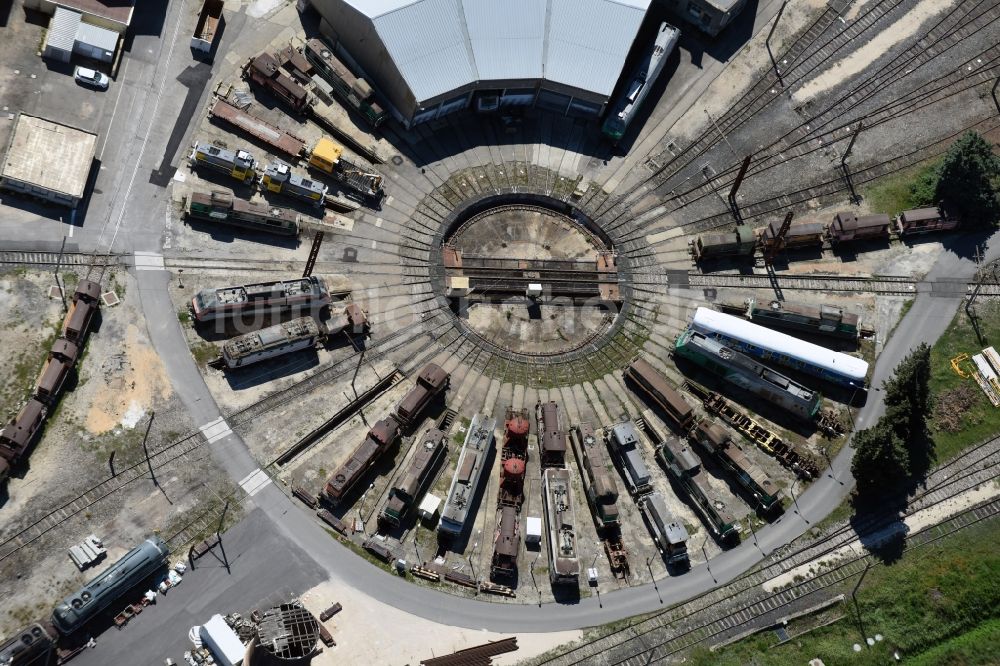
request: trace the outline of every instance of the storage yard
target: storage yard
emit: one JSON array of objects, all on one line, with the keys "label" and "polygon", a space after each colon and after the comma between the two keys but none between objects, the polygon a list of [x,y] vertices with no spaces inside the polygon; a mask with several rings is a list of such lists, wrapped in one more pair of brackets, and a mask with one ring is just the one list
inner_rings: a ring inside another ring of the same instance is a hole
[{"label": "storage yard", "polygon": [[[163,49],[149,71],[127,47],[120,57],[173,92],[147,99],[115,64],[107,109],[95,131],[73,128],[72,113],[13,108],[0,186],[4,193],[0,256],[7,355],[0,360],[0,398],[6,419],[0,437],[1,636],[37,621],[70,659],[93,630],[102,642],[116,640],[101,624],[139,633],[145,583],[171,587],[202,560],[231,574],[223,533],[248,515],[323,568],[342,551],[376,571],[350,584],[381,591],[411,584],[395,612],[404,623],[412,601],[434,593],[434,608],[476,602],[485,609],[461,626],[535,606],[555,616],[604,610],[605,597],[671,605],[716,580],[715,566],[758,546],[758,535],[807,521],[797,502],[806,493],[846,494],[843,471],[852,431],[875,411],[886,369],[880,361],[907,312],[923,296],[994,299],[999,291],[954,268],[982,238],[951,202],[882,211],[857,194],[861,186],[943,154],[955,130],[921,121],[936,112],[998,140],[986,87],[996,67],[979,30],[996,20],[996,8],[944,13],[932,37],[949,53],[946,67],[909,42],[866,75],[823,83],[826,67],[916,0],[888,3],[845,3],[798,3],[783,20],[761,5],[756,17],[691,0],[679,16],[662,7],[594,0],[577,30],[596,46],[584,58],[566,36],[568,5],[559,2],[538,35],[530,11],[492,19],[467,1],[446,17],[425,1],[355,9],[353,0],[207,2],[162,8],[170,24],[145,26],[135,39]],[[252,613],[215,590],[199,603],[205,652],[237,664],[242,649],[320,663],[360,654],[356,627],[330,637],[320,615],[335,585],[310,571]],[[438,31],[425,43],[400,45],[397,29],[403,19]],[[782,71],[757,62],[772,19]],[[971,362],[990,396],[993,351],[986,344]],[[126,124],[150,114],[134,145],[112,130],[118,112]],[[470,632],[450,643],[428,618],[438,652],[477,644]],[[919,124],[915,147],[902,152],[888,145]],[[93,577],[110,566],[129,582],[107,587]],[[82,211],[54,215],[21,194]],[[520,60],[500,57],[520,33]],[[746,91],[721,107],[714,90]],[[428,52],[436,38],[469,47]],[[742,22],[743,38],[725,37],[729,21]],[[373,664],[389,654],[367,645]],[[422,71],[435,52],[440,72]]]}]

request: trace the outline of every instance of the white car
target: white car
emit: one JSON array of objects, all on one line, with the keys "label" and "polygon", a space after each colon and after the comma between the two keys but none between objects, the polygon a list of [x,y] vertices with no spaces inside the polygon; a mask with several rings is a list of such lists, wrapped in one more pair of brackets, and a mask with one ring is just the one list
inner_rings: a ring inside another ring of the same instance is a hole
[{"label": "white car", "polygon": [[93,69],[77,66],[74,71],[74,77],[77,81],[86,85],[105,90],[109,87],[110,80],[108,76]]}]

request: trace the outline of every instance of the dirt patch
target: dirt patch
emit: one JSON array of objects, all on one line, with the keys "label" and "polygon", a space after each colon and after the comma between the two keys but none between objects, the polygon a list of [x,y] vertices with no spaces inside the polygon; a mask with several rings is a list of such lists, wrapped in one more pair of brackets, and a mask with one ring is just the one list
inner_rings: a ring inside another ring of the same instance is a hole
[{"label": "dirt patch", "polygon": [[[304,606],[316,615],[336,601],[343,605],[344,610],[325,624],[338,644],[336,648],[327,649],[312,662],[316,666],[344,663],[345,657],[352,663],[395,664],[417,664],[421,660],[509,637],[505,634],[461,628],[441,624],[412,615],[377,601],[360,591],[336,581],[328,581],[302,595],[301,600]],[[519,650],[494,659],[495,664],[510,664],[537,656],[568,642],[578,640],[583,635],[579,630],[541,634],[517,634]],[[373,632],[372,627],[393,627],[392,633]]]},{"label": "dirt patch", "polygon": [[101,382],[94,392],[85,422],[87,430],[94,434],[106,433],[119,425],[129,428],[133,428],[157,399],[166,401],[172,391],[162,363],[145,334],[134,324],[128,324],[125,333],[125,344],[124,351],[106,357],[99,368]]},{"label": "dirt patch", "polygon": [[967,426],[966,413],[972,406],[978,402],[980,395],[979,389],[970,383],[963,383],[955,388],[942,393],[936,396],[933,413],[933,421],[938,429],[951,433],[959,432]]}]

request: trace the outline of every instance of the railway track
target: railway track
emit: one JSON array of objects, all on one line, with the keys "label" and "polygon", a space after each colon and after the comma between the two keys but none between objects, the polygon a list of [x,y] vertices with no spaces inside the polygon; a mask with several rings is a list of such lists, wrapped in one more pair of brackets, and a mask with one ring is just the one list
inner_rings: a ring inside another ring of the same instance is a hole
[{"label": "railway track", "polygon": [[693,288],[745,288],[801,290],[914,295],[918,290],[919,282],[907,277],[887,276],[869,276],[847,277],[835,275],[813,275],[791,276],[780,274],[706,274],[691,272],[688,276],[689,286]]},{"label": "railway track", "polygon": [[[805,595],[783,590],[765,594],[761,585],[803,564],[822,560],[857,539],[859,534],[872,534],[892,525],[903,517],[940,504],[980,484],[995,482],[1000,475],[1000,437],[983,442],[935,470],[928,476],[926,489],[914,497],[904,513],[891,512],[861,520],[855,525],[847,524],[816,540],[797,547],[790,544],[774,552],[756,568],[705,594],[581,645],[575,646],[545,662],[563,666],[574,664],[625,664],[651,663],[727,631],[736,631],[757,619]],[[806,581],[797,589],[811,593],[837,583],[835,574],[817,589],[807,589],[814,581]],[[851,563],[869,557],[863,554],[848,561],[841,560],[840,568],[829,571],[850,572]],[[990,517],[1000,511],[1000,499],[991,503]],[[964,513],[975,512],[975,506]]]}]

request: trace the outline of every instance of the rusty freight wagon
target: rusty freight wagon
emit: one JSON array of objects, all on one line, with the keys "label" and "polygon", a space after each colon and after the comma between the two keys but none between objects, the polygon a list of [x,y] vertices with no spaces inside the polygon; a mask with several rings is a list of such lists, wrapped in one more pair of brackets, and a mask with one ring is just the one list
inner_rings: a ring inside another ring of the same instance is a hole
[{"label": "rusty freight wagon", "polygon": [[632,381],[657,405],[673,420],[681,431],[686,431],[694,421],[694,413],[691,407],[683,397],[673,388],[669,384],[664,376],[643,359],[637,359],[624,371],[624,376]]},{"label": "rusty freight wagon", "polygon": [[501,451],[501,461],[500,482],[498,492],[498,505],[512,507],[519,510],[523,500],[523,488],[527,462],[529,423],[527,410],[508,408],[506,414],[503,444]]},{"label": "rusty freight wagon", "polygon": [[493,578],[500,579],[513,577],[517,569],[517,562],[521,541],[518,512],[513,506],[502,506],[497,509],[497,517],[494,541],[494,552],[492,557],[490,573]]},{"label": "rusty freight wagon", "polygon": [[305,141],[249,113],[231,105],[223,99],[216,99],[209,112],[211,117],[232,125],[272,147],[277,151],[296,159],[305,152]]},{"label": "rusty freight wagon", "polygon": [[47,408],[45,404],[32,397],[21,409],[14,418],[0,433],[0,457],[4,462],[0,467],[0,481],[6,480],[9,471],[30,454],[30,450],[41,431],[47,412]]},{"label": "rusty freight wagon", "polygon": [[62,337],[78,345],[82,343],[89,329],[92,319],[98,308],[98,300],[100,296],[100,284],[87,280],[80,280],[72,298],[72,304],[64,320],[62,332]]},{"label": "rusty freight wagon", "polygon": [[960,220],[944,208],[944,203],[937,207],[930,207],[904,211],[900,213],[895,222],[895,230],[901,236],[905,236],[936,231],[952,230],[958,227]]},{"label": "rusty freight wagon", "polygon": [[50,350],[48,359],[39,376],[35,386],[34,397],[50,406],[54,405],[77,359],[78,347],[75,343],[63,338],[58,338]]},{"label": "rusty freight wagon", "polygon": [[381,456],[397,441],[400,435],[400,426],[396,419],[391,415],[379,421],[371,428],[364,441],[356,448],[352,454],[328,479],[324,489],[325,498],[335,505],[339,504],[361,477],[373,467]]},{"label": "rusty freight wagon", "polygon": [[422,412],[435,397],[448,387],[450,375],[436,364],[432,363],[424,367],[418,375],[415,385],[402,399],[397,406],[395,412],[402,424],[407,425],[412,425],[418,421]]},{"label": "rusty freight wagon", "polygon": [[859,216],[851,212],[841,212],[836,214],[828,229],[828,237],[833,244],[858,240],[888,240],[890,236],[890,228],[892,221],[888,215],[882,214]]},{"label": "rusty freight wagon", "polygon": [[564,465],[567,445],[566,433],[562,429],[560,422],[558,402],[550,401],[546,403],[539,402],[536,406],[536,418],[538,426],[538,432],[541,463],[543,467],[552,466],[560,467]]},{"label": "rusty freight wagon", "polygon": [[[790,225],[784,237],[780,239],[780,249],[800,249],[822,247],[826,233],[826,229],[822,223],[816,222],[803,222]],[[773,250],[778,239],[776,237],[782,226],[782,221],[776,220],[758,231],[761,244],[765,252]]]},{"label": "rusty freight wagon", "polygon": [[271,54],[264,52],[247,61],[243,68],[243,76],[254,83],[263,87],[297,113],[304,113],[309,105],[309,96],[306,90],[280,69],[278,60]]}]

